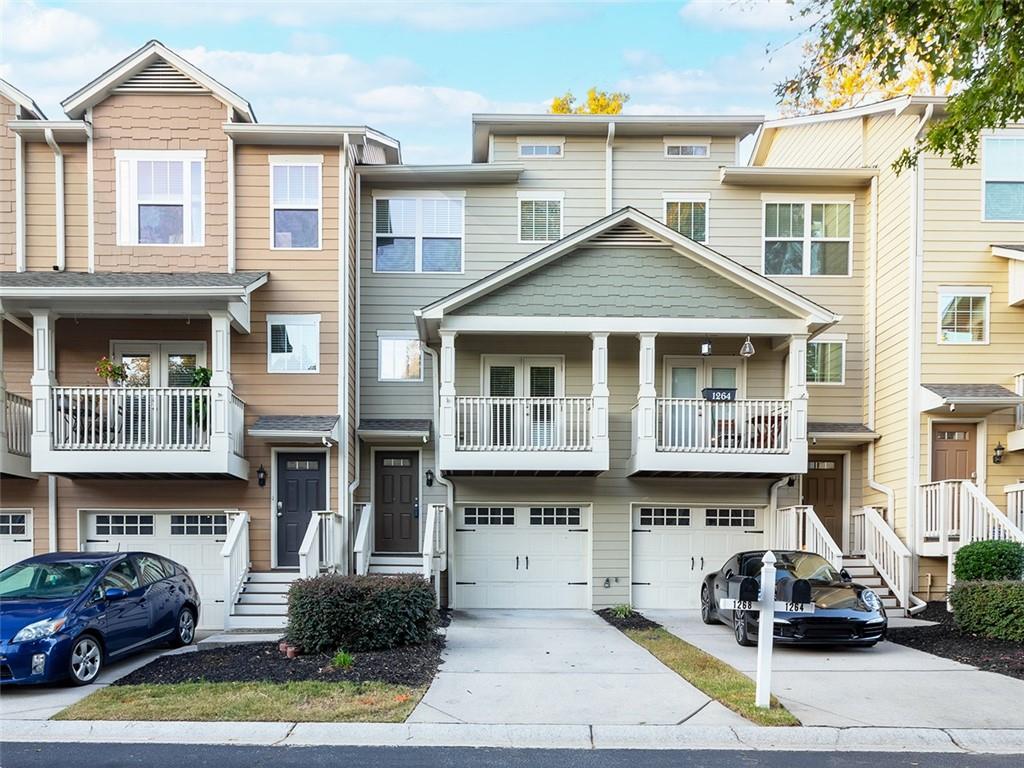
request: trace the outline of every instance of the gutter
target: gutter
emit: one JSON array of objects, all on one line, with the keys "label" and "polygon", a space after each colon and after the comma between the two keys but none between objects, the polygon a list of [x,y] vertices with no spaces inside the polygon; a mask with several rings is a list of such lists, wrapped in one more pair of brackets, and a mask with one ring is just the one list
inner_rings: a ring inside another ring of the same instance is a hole
[{"label": "gutter", "polygon": [[64,157],[62,151],[55,139],[52,128],[45,128],[44,133],[45,140],[54,152],[54,161],[55,217],[56,261],[54,271],[64,271],[66,262],[65,202],[64,197]]}]

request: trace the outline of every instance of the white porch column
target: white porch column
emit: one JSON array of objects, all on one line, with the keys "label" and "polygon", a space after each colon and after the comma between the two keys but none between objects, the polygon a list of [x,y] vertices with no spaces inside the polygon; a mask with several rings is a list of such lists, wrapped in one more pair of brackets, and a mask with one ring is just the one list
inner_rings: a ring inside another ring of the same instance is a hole
[{"label": "white porch column", "polygon": [[31,310],[33,321],[33,374],[31,379],[32,397],[32,436],[31,449],[33,458],[41,457],[51,449],[52,411],[50,400],[51,388],[56,385],[55,370],[55,324],[57,316],[48,310],[36,310]]},{"label": "white porch column", "polygon": [[592,451],[608,457],[609,447],[608,422],[609,393],[608,382],[608,333],[592,333],[591,337],[593,342],[592,359],[592,390],[591,435]]},{"label": "white porch column", "polygon": [[656,426],[656,399],[657,395],[655,383],[656,358],[655,349],[656,333],[642,333],[637,335],[640,341],[639,354],[639,386],[635,425],[635,454],[653,456],[656,450],[657,431]]},{"label": "white porch column", "polygon": [[209,431],[210,452],[216,456],[227,456],[232,452],[231,437],[232,429],[244,429],[244,425],[231,423],[232,407],[231,350],[231,325],[229,313],[225,310],[210,310],[209,314],[211,319],[211,344],[210,365],[211,369]]},{"label": "white porch column", "polygon": [[792,455],[802,454],[806,458],[808,447],[807,423],[808,419],[808,395],[806,375],[807,351],[807,335],[793,335],[790,341],[789,352],[787,360],[788,370],[788,390],[787,397],[791,402],[791,424],[790,428],[791,442],[790,451]]},{"label": "white porch column", "polygon": [[456,429],[456,392],[454,384],[455,374],[455,344],[456,332],[442,330],[440,334],[441,338],[441,347],[439,369],[440,423],[438,427],[442,443],[442,449],[454,451],[454,444]]}]

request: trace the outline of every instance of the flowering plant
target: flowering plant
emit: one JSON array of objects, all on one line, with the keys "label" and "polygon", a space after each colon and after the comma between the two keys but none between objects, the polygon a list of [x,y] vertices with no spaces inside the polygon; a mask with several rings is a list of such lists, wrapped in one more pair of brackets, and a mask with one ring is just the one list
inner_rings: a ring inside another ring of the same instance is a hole
[{"label": "flowering plant", "polygon": [[124,365],[120,364],[114,364],[108,357],[104,356],[100,358],[95,367],[95,372],[100,378],[110,382],[117,383],[124,382],[127,378],[127,372]]}]

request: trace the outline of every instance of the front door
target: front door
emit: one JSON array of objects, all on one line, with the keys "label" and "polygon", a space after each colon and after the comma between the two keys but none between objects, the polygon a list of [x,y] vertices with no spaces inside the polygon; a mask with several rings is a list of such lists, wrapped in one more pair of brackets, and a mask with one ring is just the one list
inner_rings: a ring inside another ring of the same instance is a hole
[{"label": "front door", "polygon": [[815,513],[825,526],[833,540],[842,547],[843,539],[844,489],[844,456],[840,454],[811,454],[808,458],[808,471],[803,480],[803,504],[813,506]]},{"label": "front door", "polygon": [[277,567],[297,567],[299,562],[298,552],[313,511],[327,509],[325,453],[279,453],[277,460],[276,510],[277,530]]},{"label": "front door", "polygon": [[374,506],[375,535],[374,552],[414,553],[419,551],[419,484],[418,453],[409,451],[380,451],[375,454],[375,473]]},{"label": "front door", "polygon": [[972,423],[957,423],[933,423],[931,481],[977,479],[977,425]]}]

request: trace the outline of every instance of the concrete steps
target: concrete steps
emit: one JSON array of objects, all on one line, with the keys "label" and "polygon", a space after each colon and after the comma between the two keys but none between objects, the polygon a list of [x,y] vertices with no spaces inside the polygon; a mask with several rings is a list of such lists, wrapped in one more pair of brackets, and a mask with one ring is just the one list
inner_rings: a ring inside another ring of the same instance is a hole
[{"label": "concrete steps", "polygon": [[843,567],[850,575],[855,583],[868,587],[877,594],[886,610],[887,616],[891,618],[906,616],[905,608],[900,607],[896,598],[885,584],[881,577],[865,557],[843,556]]},{"label": "concrete steps", "polygon": [[422,555],[415,553],[406,554],[372,553],[370,559],[369,574],[396,575],[410,573],[422,573],[423,564]]},{"label": "concrete steps", "polygon": [[300,577],[297,570],[250,571],[235,606],[233,606],[228,629],[261,629],[272,630],[284,628],[287,624],[287,606],[288,592],[292,583]]}]

